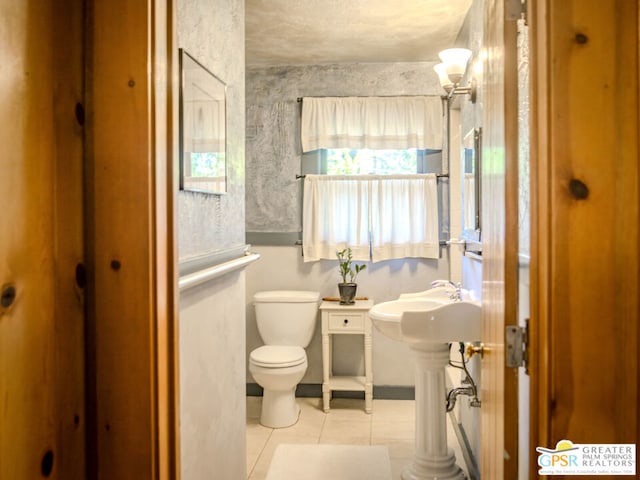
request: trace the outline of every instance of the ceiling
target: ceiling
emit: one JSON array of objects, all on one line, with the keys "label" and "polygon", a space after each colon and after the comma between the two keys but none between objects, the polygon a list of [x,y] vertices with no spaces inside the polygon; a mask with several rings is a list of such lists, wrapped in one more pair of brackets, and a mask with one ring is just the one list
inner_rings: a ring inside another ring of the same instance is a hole
[{"label": "ceiling", "polygon": [[251,66],[295,65],[341,63],[405,62],[435,61],[440,50],[454,46],[456,42],[472,0],[245,0],[246,63]]}]

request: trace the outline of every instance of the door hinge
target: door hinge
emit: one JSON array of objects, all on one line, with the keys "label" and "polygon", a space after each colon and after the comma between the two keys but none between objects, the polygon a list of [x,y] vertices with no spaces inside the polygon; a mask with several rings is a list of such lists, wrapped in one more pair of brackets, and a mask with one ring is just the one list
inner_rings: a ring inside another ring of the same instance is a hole
[{"label": "door hinge", "polygon": [[528,327],[529,319],[526,319],[524,327],[515,325],[510,325],[506,326],[506,335],[505,339],[506,349],[506,360],[505,358],[506,367],[511,368],[515,368],[524,367],[527,375],[529,374],[528,367]]}]

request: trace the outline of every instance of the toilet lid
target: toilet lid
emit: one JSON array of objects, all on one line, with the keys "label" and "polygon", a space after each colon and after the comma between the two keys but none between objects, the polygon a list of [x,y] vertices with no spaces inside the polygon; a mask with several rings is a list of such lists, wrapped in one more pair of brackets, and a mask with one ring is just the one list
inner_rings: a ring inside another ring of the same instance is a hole
[{"label": "toilet lid", "polygon": [[250,359],[253,364],[258,366],[274,368],[281,368],[295,366],[304,362],[306,358],[306,354],[304,349],[298,346],[273,346],[269,345],[260,347],[252,351],[250,355]]}]

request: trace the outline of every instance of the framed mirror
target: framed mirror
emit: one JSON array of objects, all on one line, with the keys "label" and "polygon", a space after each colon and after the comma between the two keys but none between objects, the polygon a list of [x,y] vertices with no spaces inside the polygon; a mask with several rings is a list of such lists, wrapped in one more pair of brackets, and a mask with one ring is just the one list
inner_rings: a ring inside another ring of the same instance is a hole
[{"label": "framed mirror", "polygon": [[[469,245],[467,250],[480,250],[481,230],[481,148],[482,131],[481,128],[476,128],[471,130],[464,136],[462,148],[463,196],[462,200],[463,220],[463,231],[462,235]],[[475,242],[478,246],[473,246]]]},{"label": "framed mirror", "polygon": [[181,48],[179,52],[180,68],[180,94],[179,107],[180,129],[180,190],[222,195],[227,192],[226,171],[226,84],[198,62]]}]

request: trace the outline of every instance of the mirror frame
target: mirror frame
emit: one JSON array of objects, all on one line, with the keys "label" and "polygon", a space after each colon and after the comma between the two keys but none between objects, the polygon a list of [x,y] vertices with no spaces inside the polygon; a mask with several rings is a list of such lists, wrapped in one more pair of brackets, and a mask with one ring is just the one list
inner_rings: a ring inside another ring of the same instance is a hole
[{"label": "mirror frame", "polygon": [[[473,228],[464,228],[465,222],[463,218],[462,238],[466,240],[466,250],[475,251],[481,251],[481,237],[482,215],[481,203],[482,201],[482,184],[481,179],[482,163],[481,159],[482,151],[482,128],[478,127],[469,131],[464,137],[462,143],[462,153],[463,151],[462,161],[465,162],[465,150],[473,150],[473,156],[474,194],[474,215]],[[462,170],[462,175],[464,175],[464,164]],[[463,213],[465,209],[463,206]]]},{"label": "mirror frame", "polygon": [[[219,195],[227,193],[227,164],[226,160],[227,146],[227,129],[226,84],[196,60],[183,49],[179,49],[180,86],[179,93],[179,147],[180,151],[179,160],[179,167],[180,175],[179,190]],[[196,140],[196,135],[200,135],[199,141],[203,146],[199,148],[215,149],[210,151],[197,152],[215,154],[218,162],[222,158],[222,175],[191,175],[191,156]],[[194,121],[189,122],[186,118],[189,100],[196,94],[211,99],[212,106],[211,110],[203,108],[207,101],[202,99],[198,117],[202,122],[196,126]]]}]

